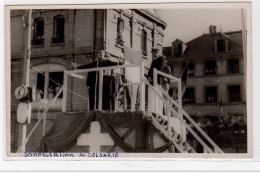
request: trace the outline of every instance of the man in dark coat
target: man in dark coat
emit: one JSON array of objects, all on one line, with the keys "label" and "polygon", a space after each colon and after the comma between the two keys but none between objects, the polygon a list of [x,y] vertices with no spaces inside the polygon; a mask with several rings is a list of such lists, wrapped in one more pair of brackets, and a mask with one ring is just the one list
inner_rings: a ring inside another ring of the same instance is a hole
[{"label": "man in dark coat", "polygon": [[[160,70],[161,71],[169,75],[171,75],[171,69],[169,65],[167,64],[167,60],[165,57],[163,60],[163,64]],[[170,79],[166,77],[162,77],[161,82],[162,80],[161,84],[163,89],[168,93],[169,91],[169,87]]]},{"label": "man in dark coat", "polygon": [[[88,73],[88,76],[86,81],[86,85],[89,89],[89,110],[93,110],[97,109],[99,93],[99,72],[97,71],[93,71]],[[89,64],[78,67],[78,69],[86,69],[100,67],[114,66],[118,64],[109,60],[97,60]],[[102,108],[103,108],[107,109],[109,105],[107,105],[105,104],[109,101],[105,100],[106,98],[107,98],[105,94],[110,94],[108,93],[104,93],[104,91],[106,91],[110,89],[106,88],[110,86],[106,83],[110,81],[105,77],[106,78],[103,82],[103,98],[104,102],[102,102]],[[95,99],[96,101],[96,108],[95,105]]]},{"label": "man in dark coat", "polygon": [[[159,71],[160,71],[163,63],[163,56],[158,54],[159,53],[159,49],[157,48],[152,48],[152,55],[153,61],[150,68],[148,72],[148,80],[152,85],[153,79],[153,69],[155,68]],[[157,79],[158,83],[160,82],[160,78],[159,75]]]}]

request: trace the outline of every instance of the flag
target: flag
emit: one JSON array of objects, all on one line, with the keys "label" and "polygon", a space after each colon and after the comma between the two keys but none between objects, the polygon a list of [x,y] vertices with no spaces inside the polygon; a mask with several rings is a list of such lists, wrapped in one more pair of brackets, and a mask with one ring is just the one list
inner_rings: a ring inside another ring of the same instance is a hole
[{"label": "flag", "polygon": [[[189,64],[191,63],[187,63],[184,68],[181,76],[182,96],[184,95],[186,88],[186,84],[188,79],[189,73]],[[174,90],[172,98],[175,100],[177,99],[178,95],[178,86],[176,86]]]},{"label": "flag", "polygon": [[182,97],[184,95],[186,88],[186,84],[188,79],[189,73],[189,64],[191,63],[187,63],[185,67],[184,68],[181,78],[182,86]]}]

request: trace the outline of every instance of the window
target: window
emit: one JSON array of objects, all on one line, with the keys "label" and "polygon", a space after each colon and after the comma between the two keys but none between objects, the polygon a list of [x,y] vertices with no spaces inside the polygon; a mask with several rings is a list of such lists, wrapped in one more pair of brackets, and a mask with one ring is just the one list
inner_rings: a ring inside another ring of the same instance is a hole
[{"label": "window", "polygon": [[124,20],[123,19],[119,17],[117,21],[117,33],[122,32],[124,32]]},{"label": "window", "polygon": [[194,88],[187,88],[185,91],[183,98],[183,104],[194,104],[195,103],[195,99]]},{"label": "window", "polygon": [[217,52],[224,52],[225,50],[225,40],[221,39],[223,40],[217,40]]},{"label": "window", "polygon": [[33,32],[32,45],[43,45],[44,43],[44,22],[43,18],[38,18],[34,20],[33,27]]},{"label": "window", "polygon": [[207,87],[205,88],[206,92],[206,103],[217,103],[217,87]]},{"label": "window", "polygon": [[141,47],[143,54],[143,55],[147,55],[147,32],[144,30],[142,30],[141,33]]},{"label": "window", "polygon": [[52,43],[64,43],[64,16],[56,16],[54,19],[54,31],[52,41]]},{"label": "window", "polygon": [[228,87],[229,95],[229,102],[239,102],[241,101],[240,90],[240,86],[238,85],[234,86],[230,86]]},{"label": "window", "polygon": [[180,44],[177,44],[177,52],[178,50],[177,54],[178,56],[182,55],[182,43],[178,43]]},{"label": "window", "polygon": [[[194,74],[194,63],[193,62],[189,62],[188,65],[188,76],[193,76]],[[185,68],[187,63],[183,63],[183,71]]]},{"label": "window", "polygon": [[121,46],[123,46],[124,40],[123,41],[124,26],[124,21],[120,16],[117,21],[117,34],[116,43]]},{"label": "window", "polygon": [[216,75],[217,74],[217,70],[216,61],[206,61],[205,64],[205,75]]},{"label": "window", "polygon": [[[54,95],[55,96],[58,92],[60,88],[61,85],[62,87],[63,83],[63,79],[64,73],[62,72],[50,72],[49,74],[49,78],[53,80],[49,80],[49,85],[48,89],[50,93],[51,91]],[[62,93],[61,93],[58,98],[62,98]]]},{"label": "window", "polygon": [[44,98],[43,94],[45,81],[45,75],[44,77],[45,73],[41,74],[43,73],[37,73],[37,83],[36,88],[39,93],[38,92],[39,96],[36,97],[39,99],[40,99]]},{"label": "window", "polygon": [[228,73],[230,74],[235,73],[239,73],[239,59],[229,59],[228,62]]},{"label": "window", "polygon": [[189,76],[193,76],[194,74],[194,63],[190,62],[188,68],[189,68],[188,71],[189,69],[188,74]]},{"label": "window", "polygon": [[[61,65],[57,64],[44,64],[34,67],[38,70],[31,69],[30,80],[30,85],[32,86],[36,86],[36,98],[37,100],[44,99],[49,99],[49,100],[53,99],[59,90],[61,85],[63,85],[63,79],[65,67]],[[60,94],[58,98],[62,98],[62,94]]]}]

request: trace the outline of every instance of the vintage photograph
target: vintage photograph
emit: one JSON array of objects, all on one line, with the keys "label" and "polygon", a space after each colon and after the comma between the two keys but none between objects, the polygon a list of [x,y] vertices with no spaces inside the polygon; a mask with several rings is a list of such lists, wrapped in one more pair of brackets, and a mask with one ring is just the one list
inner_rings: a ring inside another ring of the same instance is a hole
[{"label": "vintage photograph", "polygon": [[35,7],[24,8],[15,6],[6,8],[7,25],[10,50],[6,57],[10,65],[9,76],[6,80],[10,82],[9,91],[10,103],[7,118],[7,156],[40,157],[120,157],[121,153],[136,153],[154,154],[161,153],[171,157],[184,153],[185,157],[194,156],[198,153],[203,157],[214,156],[224,157],[228,154],[249,154],[252,149],[250,136],[251,122],[247,102],[252,95],[248,95],[247,70],[248,55],[247,51],[248,45],[247,38],[250,33],[247,19],[249,10],[245,8],[224,8],[174,8],[172,3],[168,8],[109,8],[92,8],[82,6],[78,8],[67,6],[61,8]]}]

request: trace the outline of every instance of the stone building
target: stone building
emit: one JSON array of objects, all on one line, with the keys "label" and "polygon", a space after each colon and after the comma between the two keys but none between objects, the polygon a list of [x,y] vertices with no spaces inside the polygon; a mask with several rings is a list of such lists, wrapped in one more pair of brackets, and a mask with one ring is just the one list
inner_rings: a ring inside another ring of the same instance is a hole
[{"label": "stone building", "polygon": [[183,107],[193,118],[225,152],[246,152],[247,144],[247,134],[246,132],[247,116],[245,82],[244,72],[245,73],[243,53],[242,31],[226,32],[225,33],[217,32],[215,26],[209,26],[209,33],[204,34],[186,43],[185,43],[178,39],[174,41],[170,47],[164,47],[163,52],[168,58],[168,63],[171,64],[173,76],[181,77],[186,64],[188,68],[188,78],[186,84],[186,89],[183,98]]},{"label": "stone building", "polygon": [[[37,100],[32,105],[32,122],[27,128],[27,134],[31,130],[38,119],[39,114],[50,101],[58,90],[57,82],[63,86],[63,71],[75,69],[78,66],[91,63],[101,51],[108,53],[116,60],[120,58],[124,58],[122,43],[131,48],[136,49],[142,49],[143,58],[145,62],[146,74],[152,60],[151,49],[156,46],[162,51],[163,40],[164,36],[163,31],[167,24],[159,18],[155,10],[150,10],[92,9],[57,9],[53,10],[49,9],[41,10],[35,8],[32,12],[31,58],[30,81],[30,86],[36,85],[38,91],[37,96]],[[14,97],[14,90],[18,85],[23,83],[24,71],[24,58],[26,43],[26,20],[27,14],[26,10],[11,10],[11,97],[11,152],[16,152],[21,136],[21,127],[16,120],[16,111],[19,102]],[[74,111],[87,110],[87,100],[88,94],[85,81],[73,78],[68,78],[68,89],[81,95],[81,97],[68,91],[67,111]],[[61,111],[62,95],[48,112],[46,123],[47,124],[46,131],[50,128],[57,113]],[[34,140],[30,140],[26,146],[26,151],[35,151],[35,146],[39,145],[43,130],[41,125],[32,136]]]}]

